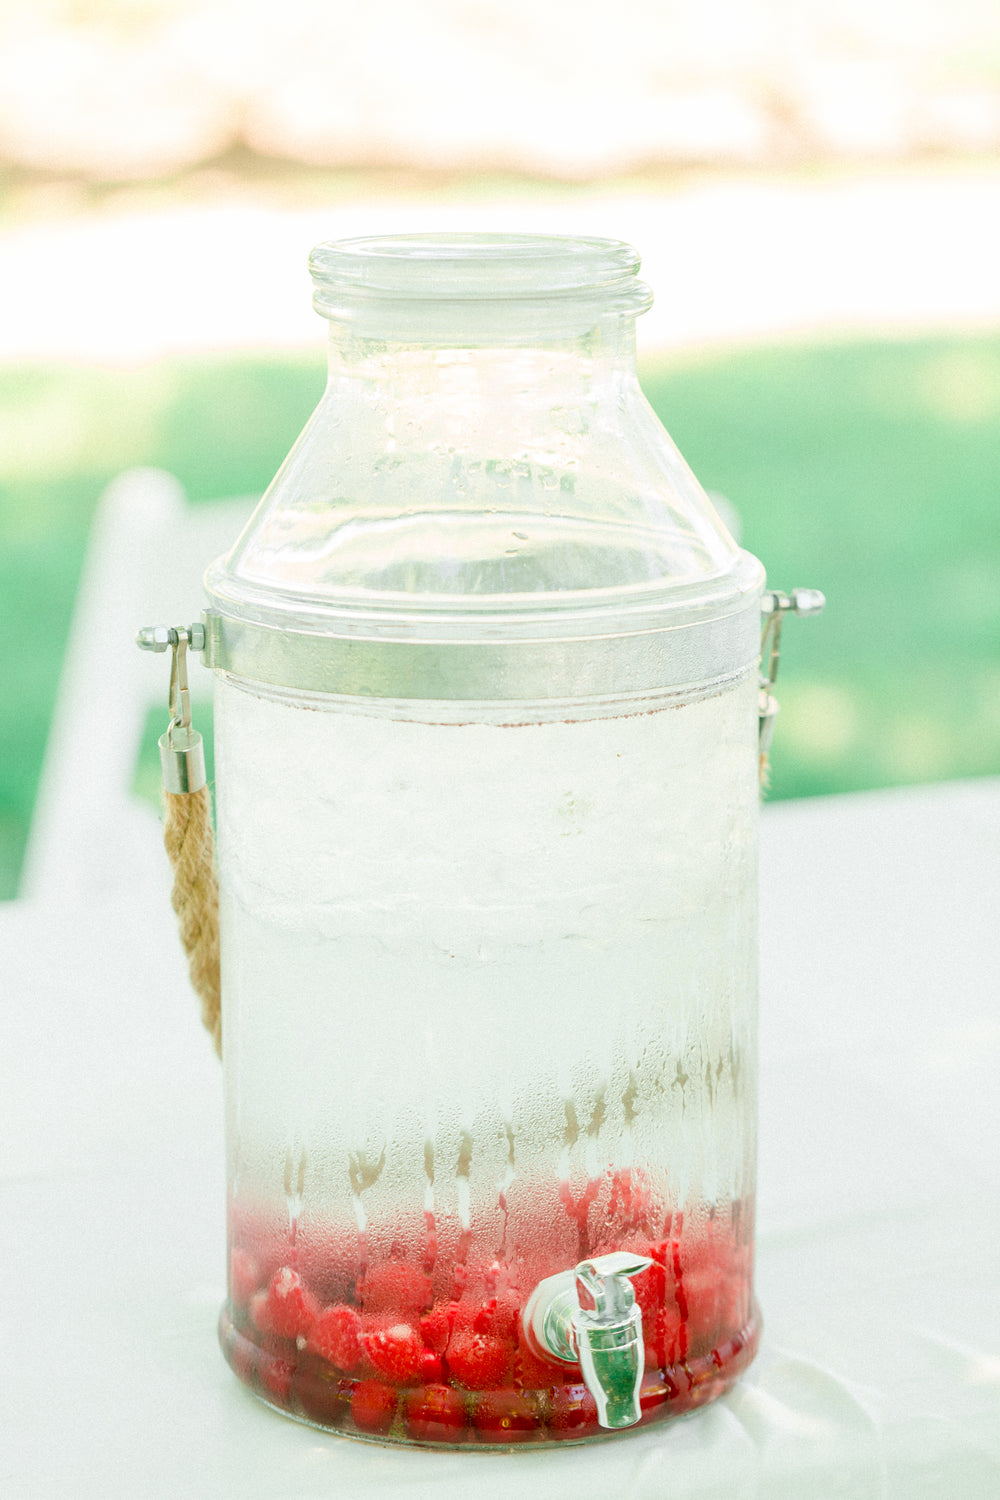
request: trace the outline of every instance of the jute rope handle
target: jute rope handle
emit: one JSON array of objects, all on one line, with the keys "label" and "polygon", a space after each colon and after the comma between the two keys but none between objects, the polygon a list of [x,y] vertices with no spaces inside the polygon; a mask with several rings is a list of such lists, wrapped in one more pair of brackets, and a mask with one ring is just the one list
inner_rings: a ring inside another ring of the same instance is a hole
[{"label": "jute rope handle", "polygon": [[181,941],[187,955],[192,985],[201,1002],[202,1021],[212,1037],[218,1056],[222,1054],[218,890],[214,857],[214,841],[209,788],[203,785],[199,790],[181,793],[165,791],[164,843],[173,871],[172,905],[177,916]]},{"label": "jute rope handle", "polygon": [[159,742],[165,801],[164,843],[173,872],[172,904],[178,919],[181,940],[187,956],[191,983],[201,1002],[203,1023],[211,1035],[218,1055],[222,1054],[218,886],[215,866],[211,798],[206,779],[202,736],[192,727],[187,676],[187,649],[204,650],[205,632],[203,624],[186,627],[149,627],[139,631],[136,642],[141,648],[158,652],[172,650],[169,704],[170,726]]}]

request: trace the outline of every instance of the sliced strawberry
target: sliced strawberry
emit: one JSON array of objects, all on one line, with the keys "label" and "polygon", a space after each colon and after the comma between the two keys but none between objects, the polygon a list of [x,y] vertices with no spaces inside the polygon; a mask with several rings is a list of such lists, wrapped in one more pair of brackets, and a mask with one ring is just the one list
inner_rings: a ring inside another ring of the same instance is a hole
[{"label": "sliced strawberry", "polygon": [[355,1309],[342,1303],[321,1309],[311,1326],[308,1337],[308,1349],[346,1373],[351,1373],[360,1366],[364,1357],[361,1319]]},{"label": "sliced strawberry", "polygon": [[354,1387],[350,1403],[350,1414],[355,1427],[361,1432],[380,1435],[389,1431],[395,1415],[398,1397],[396,1390],[378,1381],[359,1381]]},{"label": "sliced strawberry", "polygon": [[455,1390],[444,1384],[433,1383],[407,1391],[403,1403],[403,1420],[408,1435],[416,1442],[456,1443],[465,1440],[468,1435],[466,1404]]}]

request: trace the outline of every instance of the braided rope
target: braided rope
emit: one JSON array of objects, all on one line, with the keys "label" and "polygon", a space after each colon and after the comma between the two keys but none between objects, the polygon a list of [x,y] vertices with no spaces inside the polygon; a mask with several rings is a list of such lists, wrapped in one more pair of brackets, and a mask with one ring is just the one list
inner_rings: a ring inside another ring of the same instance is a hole
[{"label": "braided rope", "polygon": [[222,1053],[218,889],[214,864],[214,842],[209,791],[206,786],[190,793],[164,793],[166,805],[164,841],[174,874],[172,904],[178,918],[181,939],[188,957],[191,982],[201,1001],[203,1023],[212,1036],[218,1055]]}]

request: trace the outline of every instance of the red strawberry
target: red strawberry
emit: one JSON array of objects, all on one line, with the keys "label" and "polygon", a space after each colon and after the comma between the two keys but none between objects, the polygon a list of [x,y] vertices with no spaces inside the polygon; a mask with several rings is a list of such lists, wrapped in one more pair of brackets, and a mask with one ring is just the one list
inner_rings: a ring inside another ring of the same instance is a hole
[{"label": "red strawberry", "polygon": [[686,1335],[677,1305],[672,1304],[643,1315],[643,1335],[645,1346],[646,1368],[665,1368],[684,1359],[686,1355]]},{"label": "red strawberry", "polygon": [[261,1332],[269,1332],[267,1309],[267,1296],[265,1291],[259,1291],[250,1299],[249,1310],[252,1321]]},{"label": "red strawberry", "polygon": [[308,1337],[308,1349],[345,1373],[349,1373],[358,1368],[364,1357],[361,1320],[355,1309],[343,1304],[337,1304],[323,1309],[317,1316],[310,1329]]},{"label": "red strawberry", "polygon": [[669,1376],[662,1375],[656,1370],[645,1375],[641,1384],[639,1397],[641,1412],[640,1424],[644,1425],[667,1415],[668,1407],[679,1396],[679,1388]]},{"label": "red strawberry", "polygon": [[235,1248],[232,1253],[230,1264],[230,1294],[233,1302],[238,1305],[246,1305],[262,1281],[258,1262],[243,1248]]},{"label": "red strawberry", "polygon": [[579,1367],[561,1362],[557,1365],[540,1359],[522,1345],[518,1350],[515,1362],[515,1383],[519,1389],[534,1391],[546,1390],[579,1373]]},{"label": "red strawberry", "polygon": [[391,1426],[395,1415],[398,1392],[376,1380],[360,1381],[355,1385],[350,1403],[351,1420],[359,1431],[372,1434],[385,1434]]},{"label": "red strawberry", "polygon": [[636,1302],[642,1311],[644,1326],[648,1315],[654,1314],[663,1307],[669,1298],[672,1303],[672,1273],[668,1281],[668,1268],[672,1268],[674,1248],[672,1241],[664,1240],[652,1245],[644,1246],[641,1252],[652,1259],[653,1264],[631,1280]]},{"label": "red strawberry", "polygon": [[350,1382],[343,1380],[338,1373],[328,1367],[313,1368],[300,1366],[296,1371],[291,1392],[292,1401],[304,1415],[313,1421],[328,1427],[340,1427],[346,1419],[350,1409],[351,1391]]},{"label": "red strawberry", "polygon": [[488,1334],[503,1341],[512,1343],[516,1337],[519,1308],[517,1302],[510,1296],[488,1296],[483,1302],[472,1310],[471,1325],[475,1332],[481,1334]]},{"label": "red strawberry", "polygon": [[238,1331],[232,1323],[227,1323],[222,1326],[221,1333],[223,1344],[223,1351],[237,1377],[246,1384],[253,1387],[257,1354],[257,1346]]},{"label": "red strawberry", "polygon": [[287,1404],[295,1368],[293,1361],[262,1349],[258,1354],[256,1367],[258,1380],[263,1393],[271,1397],[282,1406]]},{"label": "red strawberry", "polygon": [[620,1239],[622,1235],[633,1233],[643,1227],[647,1222],[653,1206],[653,1188],[647,1172],[633,1166],[618,1169],[610,1173],[608,1181],[608,1193],[601,1217],[603,1223],[599,1233],[611,1233]]},{"label": "red strawberry", "polygon": [[689,1342],[691,1356],[707,1352],[713,1344],[734,1335],[746,1321],[749,1301],[749,1279],[727,1245],[700,1245],[690,1256],[682,1259],[683,1288],[686,1305]]},{"label": "red strawberry", "polygon": [[251,1305],[252,1316],[262,1332],[271,1333],[287,1339],[295,1339],[308,1333],[319,1311],[318,1305],[296,1271],[284,1265],[275,1272],[265,1293],[254,1296]]},{"label": "red strawberry", "polygon": [[421,1334],[427,1347],[439,1355],[443,1355],[455,1325],[459,1303],[438,1303],[420,1319]]},{"label": "red strawberry", "polygon": [[551,1392],[548,1420],[549,1429],[557,1439],[573,1439],[591,1435],[599,1430],[597,1402],[585,1385],[559,1386]]},{"label": "red strawberry", "polygon": [[633,1220],[637,1221],[647,1216],[652,1206],[653,1196],[653,1185],[648,1174],[643,1169],[634,1167],[622,1169],[615,1175],[614,1186],[620,1200]]},{"label": "red strawberry", "polygon": [[436,1383],[419,1387],[407,1392],[403,1403],[403,1417],[407,1434],[416,1442],[455,1443],[463,1441],[468,1435],[466,1407],[460,1395],[447,1385]]},{"label": "red strawberry", "polygon": [[555,1360],[550,1361],[538,1356],[528,1342],[523,1326],[519,1326],[515,1367],[516,1385],[525,1390],[541,1390],[569,1382],[578,1383],[582,1380],[582,1371],[578,1363]]},{"label": "red strawberry", "polygon": [[419,1333],[409,1322],[370,1327],[363,1335],[363,1347],[372,1365],[381,1377],[397,1385],[411,1385],[425,1383],[428,1366],[425,1356],[429,1354],[432,1361],[437,1357],[427,1350]]},{"label": "red strawberry", "polygon": [[479,1442],[504,1445],[531,1441],[542,1436],[542,1425],[534,1405],[520,1393],[509,1389],[484,1394],[476,1400],[473,1410],[473,1424],[476,1438]]},{"label": "red strawberry", "polygon": [[404,1262],[388,1261],[369,1268],[358,1287],[359,1296],[365,1313],[369,1315],[405,1318],[418,1313],[429,1306],[432,1300],[432,1284],[430,1278],[415,1267]]},{"label": "red strawberry", "polygon": [[477,1390],[493,1389],[501,1385],[509,1372],[513,1356],[513,1346],[489,1334],[478,1333],[471,1329],[454,1331],[448,1346],[446,1359],[452,1377],[470,1389]]},{"label": "red strawberry", "polygon": [[667,1239],[648,1246],[647,1252],[654,1264],[632,1280],[636,1301],[641,1311],[647,1368],[662,1368],[684,1359],[688,1351],[686,1320],[687,1308],[679,1275],[680,1267],[680,1242],[676,1239]]}]

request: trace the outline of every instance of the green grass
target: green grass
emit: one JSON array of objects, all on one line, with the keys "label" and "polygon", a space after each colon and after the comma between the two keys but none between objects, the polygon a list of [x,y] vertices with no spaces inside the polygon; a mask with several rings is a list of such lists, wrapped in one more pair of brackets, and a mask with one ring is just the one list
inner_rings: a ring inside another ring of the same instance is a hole
[{"label": "green grass", "polygon": [[[776,798],[996,772],[1000,767],[1000,526],[1000,337],[984,336],[727,351],[667,361],[644,370],[644,385],[657,410],[703,484],[728,496],[742,514],[745,545],[764,559],[774,586],[820,586],[830,598],[825,616],[785,627],[771,796]],[[264,489],[317,399],[324,379],[320,359],[233,359],[167,363],[128,372],[63,368],[0,371],[0,741],[0,897],[14,894],[88,527],[101,488],[122,468],[138,463],[161,465],[176,472],[193,500]],[[147,754],[137,775],[148,787],[154,764]]]},{"label": "green grass", "polygon": [[785,797],[975,775],[1000,769],[1000,338],[986,338],[771,349],[722,355],[647,375],[649,397],[701,480],[735,502],[744,520],[744,544],[763,559],[775,587],[816,586],[828,594],[827,612],[818,619],[786,623],[778,695],[782,705],[774,749],[772,795]]}]

